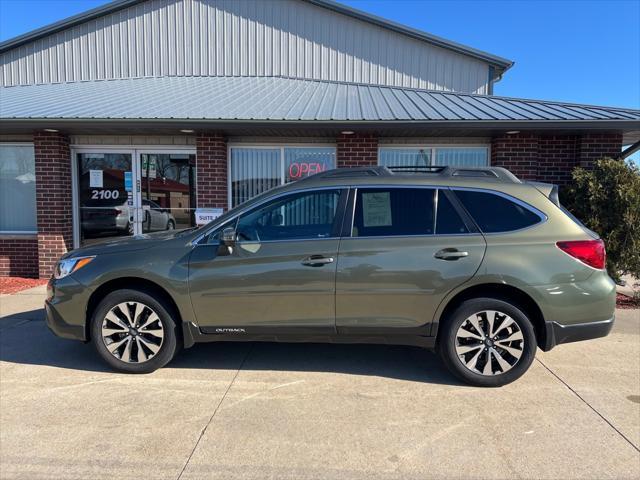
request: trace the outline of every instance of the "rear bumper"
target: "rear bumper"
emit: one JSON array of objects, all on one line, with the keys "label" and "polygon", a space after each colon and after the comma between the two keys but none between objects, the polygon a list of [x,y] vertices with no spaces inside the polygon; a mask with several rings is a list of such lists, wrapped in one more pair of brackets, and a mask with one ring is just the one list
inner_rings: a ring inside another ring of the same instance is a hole
[{"label": "rear bumper", "polygon": [[604,337],[609,334],[613,326],[615,317],[606,320],[568,325],[563,325],[556,322],[546,322],[546,340],[542,350],[546,351],[551,350],[556,345]]}]

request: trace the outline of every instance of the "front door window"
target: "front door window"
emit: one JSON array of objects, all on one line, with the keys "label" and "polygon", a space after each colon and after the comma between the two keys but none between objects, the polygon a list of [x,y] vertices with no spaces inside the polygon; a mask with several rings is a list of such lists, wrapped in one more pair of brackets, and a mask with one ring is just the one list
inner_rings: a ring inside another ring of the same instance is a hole
[{"label": "front door window", "polygon": [[341,190],[321,190],[319,191],[293,194],[269,203],[241,216],[237,223],[236,232],[239,241],[258,242],[264,241],[293,240],[328,238],[335,235],[334,222]]}]

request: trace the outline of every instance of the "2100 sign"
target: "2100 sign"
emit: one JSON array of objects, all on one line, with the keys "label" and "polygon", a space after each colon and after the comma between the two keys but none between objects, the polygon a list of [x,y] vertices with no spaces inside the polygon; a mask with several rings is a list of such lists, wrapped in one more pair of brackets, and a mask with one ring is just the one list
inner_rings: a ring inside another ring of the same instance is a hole
[{"label": "2100 sign", "polygon": [[92,190],[91,193],[91,198],[94,199],[118,199],[119,197],[119,191],[117,190]]}]

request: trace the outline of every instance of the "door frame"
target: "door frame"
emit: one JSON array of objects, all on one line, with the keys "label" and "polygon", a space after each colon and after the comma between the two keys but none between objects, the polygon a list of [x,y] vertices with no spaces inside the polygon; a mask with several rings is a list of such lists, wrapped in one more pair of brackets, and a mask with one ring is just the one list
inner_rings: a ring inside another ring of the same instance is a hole
[{"label": "door frame", "polygon": [[73,248],[80,248],[80,219],[78,163],[77,154],[86,153],[111,153],[130,154],[132,163],[133,191],[134,226],[134,235],[142,233],[141,222],[142,199],[140,163],[142,154],[151,154],[155,153],[166,154],[191,154],[196,155],[196,169],[194,177],[194,184],[190,187],[196,189],[196,199],[197,197],[197,154],[195,146],[155,145],[80,145],[70,145],[72,192]]}]

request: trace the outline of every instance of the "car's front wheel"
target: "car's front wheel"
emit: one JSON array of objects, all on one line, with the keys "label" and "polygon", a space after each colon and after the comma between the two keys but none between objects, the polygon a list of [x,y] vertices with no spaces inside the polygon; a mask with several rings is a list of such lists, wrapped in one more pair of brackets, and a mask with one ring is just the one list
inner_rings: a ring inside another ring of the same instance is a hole
[{"label": "car's front wheel", "polygon": [[114,369],[130,373],[149,373],[167,364],[175,355],[179,347],[177,326],[169,312],[169,308],[153,296],[145,292],[131,289],[124,289],[109,293],[100,303],[95,310],[91,320],[91,337],[98,354]]},{"label": "car's front wheel", "polygon": [[477,298],[468,300],[459,305],[451,315],[444,319],[439,337],[438,348],[440,355],[448,369],[460,379],[475,386],[496,387],[510,383],[522,376],[529,368],[534,358],[537,345],[533,325],[525,313],[517,306],[505,301],[491,298]]}]

